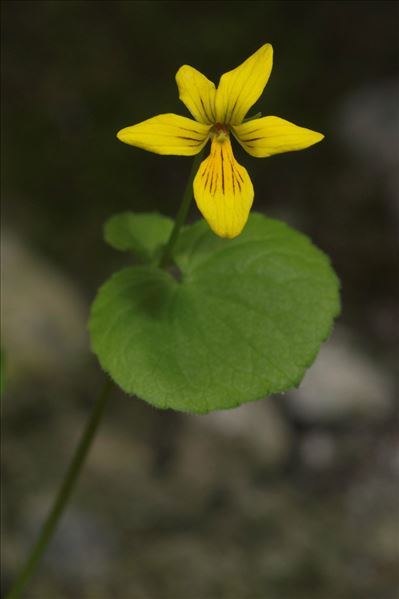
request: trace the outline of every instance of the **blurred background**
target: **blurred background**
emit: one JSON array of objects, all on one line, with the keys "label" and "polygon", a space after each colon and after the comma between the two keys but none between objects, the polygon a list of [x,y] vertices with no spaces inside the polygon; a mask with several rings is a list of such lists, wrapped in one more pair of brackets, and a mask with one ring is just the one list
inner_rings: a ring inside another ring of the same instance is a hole
[{"label": "blurred background", "polygon": [[[19,1],[2,2],[3,85],[2,120],[2,346],[6,355],[6,391],[3,397],[3,593],[9,588],[34,539],[54,496],[104,378],[90,348],[86,329],[89,307],[99,285],[130,259],[106,246],[102,239],[102,224],[112,214],[129,209],[175,215],[191,164],[190,158],[156,156],[122,144],[115,139],[116,130],[163,112],[189,113],[179,101],[174,76],[181,64],[191,64],[214,81],[268,41],[275,47],[275,66],[264,94],[254,109],[325,133],[326,141],[308,150],[257,161],[235,147],[236,158],[249,169],[256,191],[254,208],[301,230],[329,255],[342,282],[343,310],[334,332],[298,390],[226,412],[197,416],[158,411],[115,390],[80,482],[59,529],[25,596],[31,599],[393,599],[398,593],[398,500],[397,401],[394,376],[398,352],[398,41],[398,3],[380,1],[266,2]],[[200,218],[193,206],[191,220]]]}]

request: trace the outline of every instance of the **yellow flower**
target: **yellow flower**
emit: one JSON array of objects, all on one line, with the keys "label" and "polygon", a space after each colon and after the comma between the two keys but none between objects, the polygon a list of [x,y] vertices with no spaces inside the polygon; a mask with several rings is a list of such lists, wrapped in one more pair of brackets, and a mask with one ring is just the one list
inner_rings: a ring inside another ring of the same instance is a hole
[{"label": "yellow flower", "polygon": [[254,157],[266,157],[280,153],[304,149],[322,140],[324,135],[298,126],[278,117],[270,116],[244,121],[247,112],[260,97],[268,81],[272,67],[273,50],[271,44],[265,44],[237,68],[222,75],[218,88],[202,74],[191,66],[185,65],[178,70],[176,77],[180,98],[196,120],[173,114],[162,114],[121,130],[117,135],[118,139],[125,143],[156,153],[190,156],[197,155],[211,138],[210,154],[200,165],[193,184],[194,196],[199,209],[213,231],[221,237],[233,238],[239,235],[245,225],[253,202],[254,192],[247,170],[234,159],[230,137],[231,133],[246,151]]}]

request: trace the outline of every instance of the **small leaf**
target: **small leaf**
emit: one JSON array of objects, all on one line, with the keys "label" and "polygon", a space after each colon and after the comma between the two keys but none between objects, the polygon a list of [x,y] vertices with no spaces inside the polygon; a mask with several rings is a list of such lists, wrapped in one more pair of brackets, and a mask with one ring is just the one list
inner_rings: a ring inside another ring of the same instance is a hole
[{"label": "small leaf", "polygon": [[131,251],[138,257],[147,262],[152,260],[157,254],[161,246],[167,242],[174,224],[171,219],[156,213],[135,213],[127,212],[112,216],[106,223],[104,229],[105,240],[114,248],[123,251]]},{"label": "small leaf", "polygon": [[182,276],[179,282],[169,273],[154,266],[138,266],[125,269],[111,277],[101,288],[93,305],[89,325],[93,348],[102,366],[128,394],[134,394],[158,407],[199,413],[231,407],[297,386],[331,330],[333,320],[339,311],[338,281],[325,255],[304,236],[280,222],[253,213],[243,233],[232,241],[217,238],[202,221],[183,230],[173,256]]},{"label": "small leaf", "polygon": [[262,117],[262,112],[261,112],[256,113],[256,114],[249,117],[243,119],[242,123],[243,123],[260,118]]}]

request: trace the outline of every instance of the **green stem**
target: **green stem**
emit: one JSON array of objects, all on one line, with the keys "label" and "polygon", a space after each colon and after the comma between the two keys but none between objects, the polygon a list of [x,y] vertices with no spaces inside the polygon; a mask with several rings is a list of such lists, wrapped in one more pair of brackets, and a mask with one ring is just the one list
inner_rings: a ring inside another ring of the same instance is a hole
[{"label": "green stem", "polygon": [[95,404],[89,420],[84,431],[57,496],[54,502],[53,506],[42,527],[38,538],[20,574],[6,599],[17,599],[20,595],[34,572],[47,546],[53,535],[74,487],[87,455],[90,448],[109,397],[112,385],[112,381],[108,378]]},{"label": "green stem", "polygon": [[168,241],[164,249],[159,262],[159,266],[163,268],[167,267],[171,261],[172,251],[179,235],[180,230],[186,219],[193,197],[193,183],[194,179],[202,160],[203,152],[202,150],[194,159],[189,178],[184,192],[183,199],[176,217],[175,223]]}]

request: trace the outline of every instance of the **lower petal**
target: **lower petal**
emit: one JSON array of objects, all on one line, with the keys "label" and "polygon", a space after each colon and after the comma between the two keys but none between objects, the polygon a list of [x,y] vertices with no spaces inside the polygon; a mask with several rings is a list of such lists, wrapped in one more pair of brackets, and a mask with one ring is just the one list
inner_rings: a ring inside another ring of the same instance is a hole
[{"label": "lower petal", "polygon": [[210,155],[201,164],[194,181],[194,196],[199,209],[213,231],[221,237],[233,238],[239,235],[246,224],[253,201],[254,193],[252,183],[246,169],[235,160],[232,150],[230,139],[220,142],[213,138]]}]

